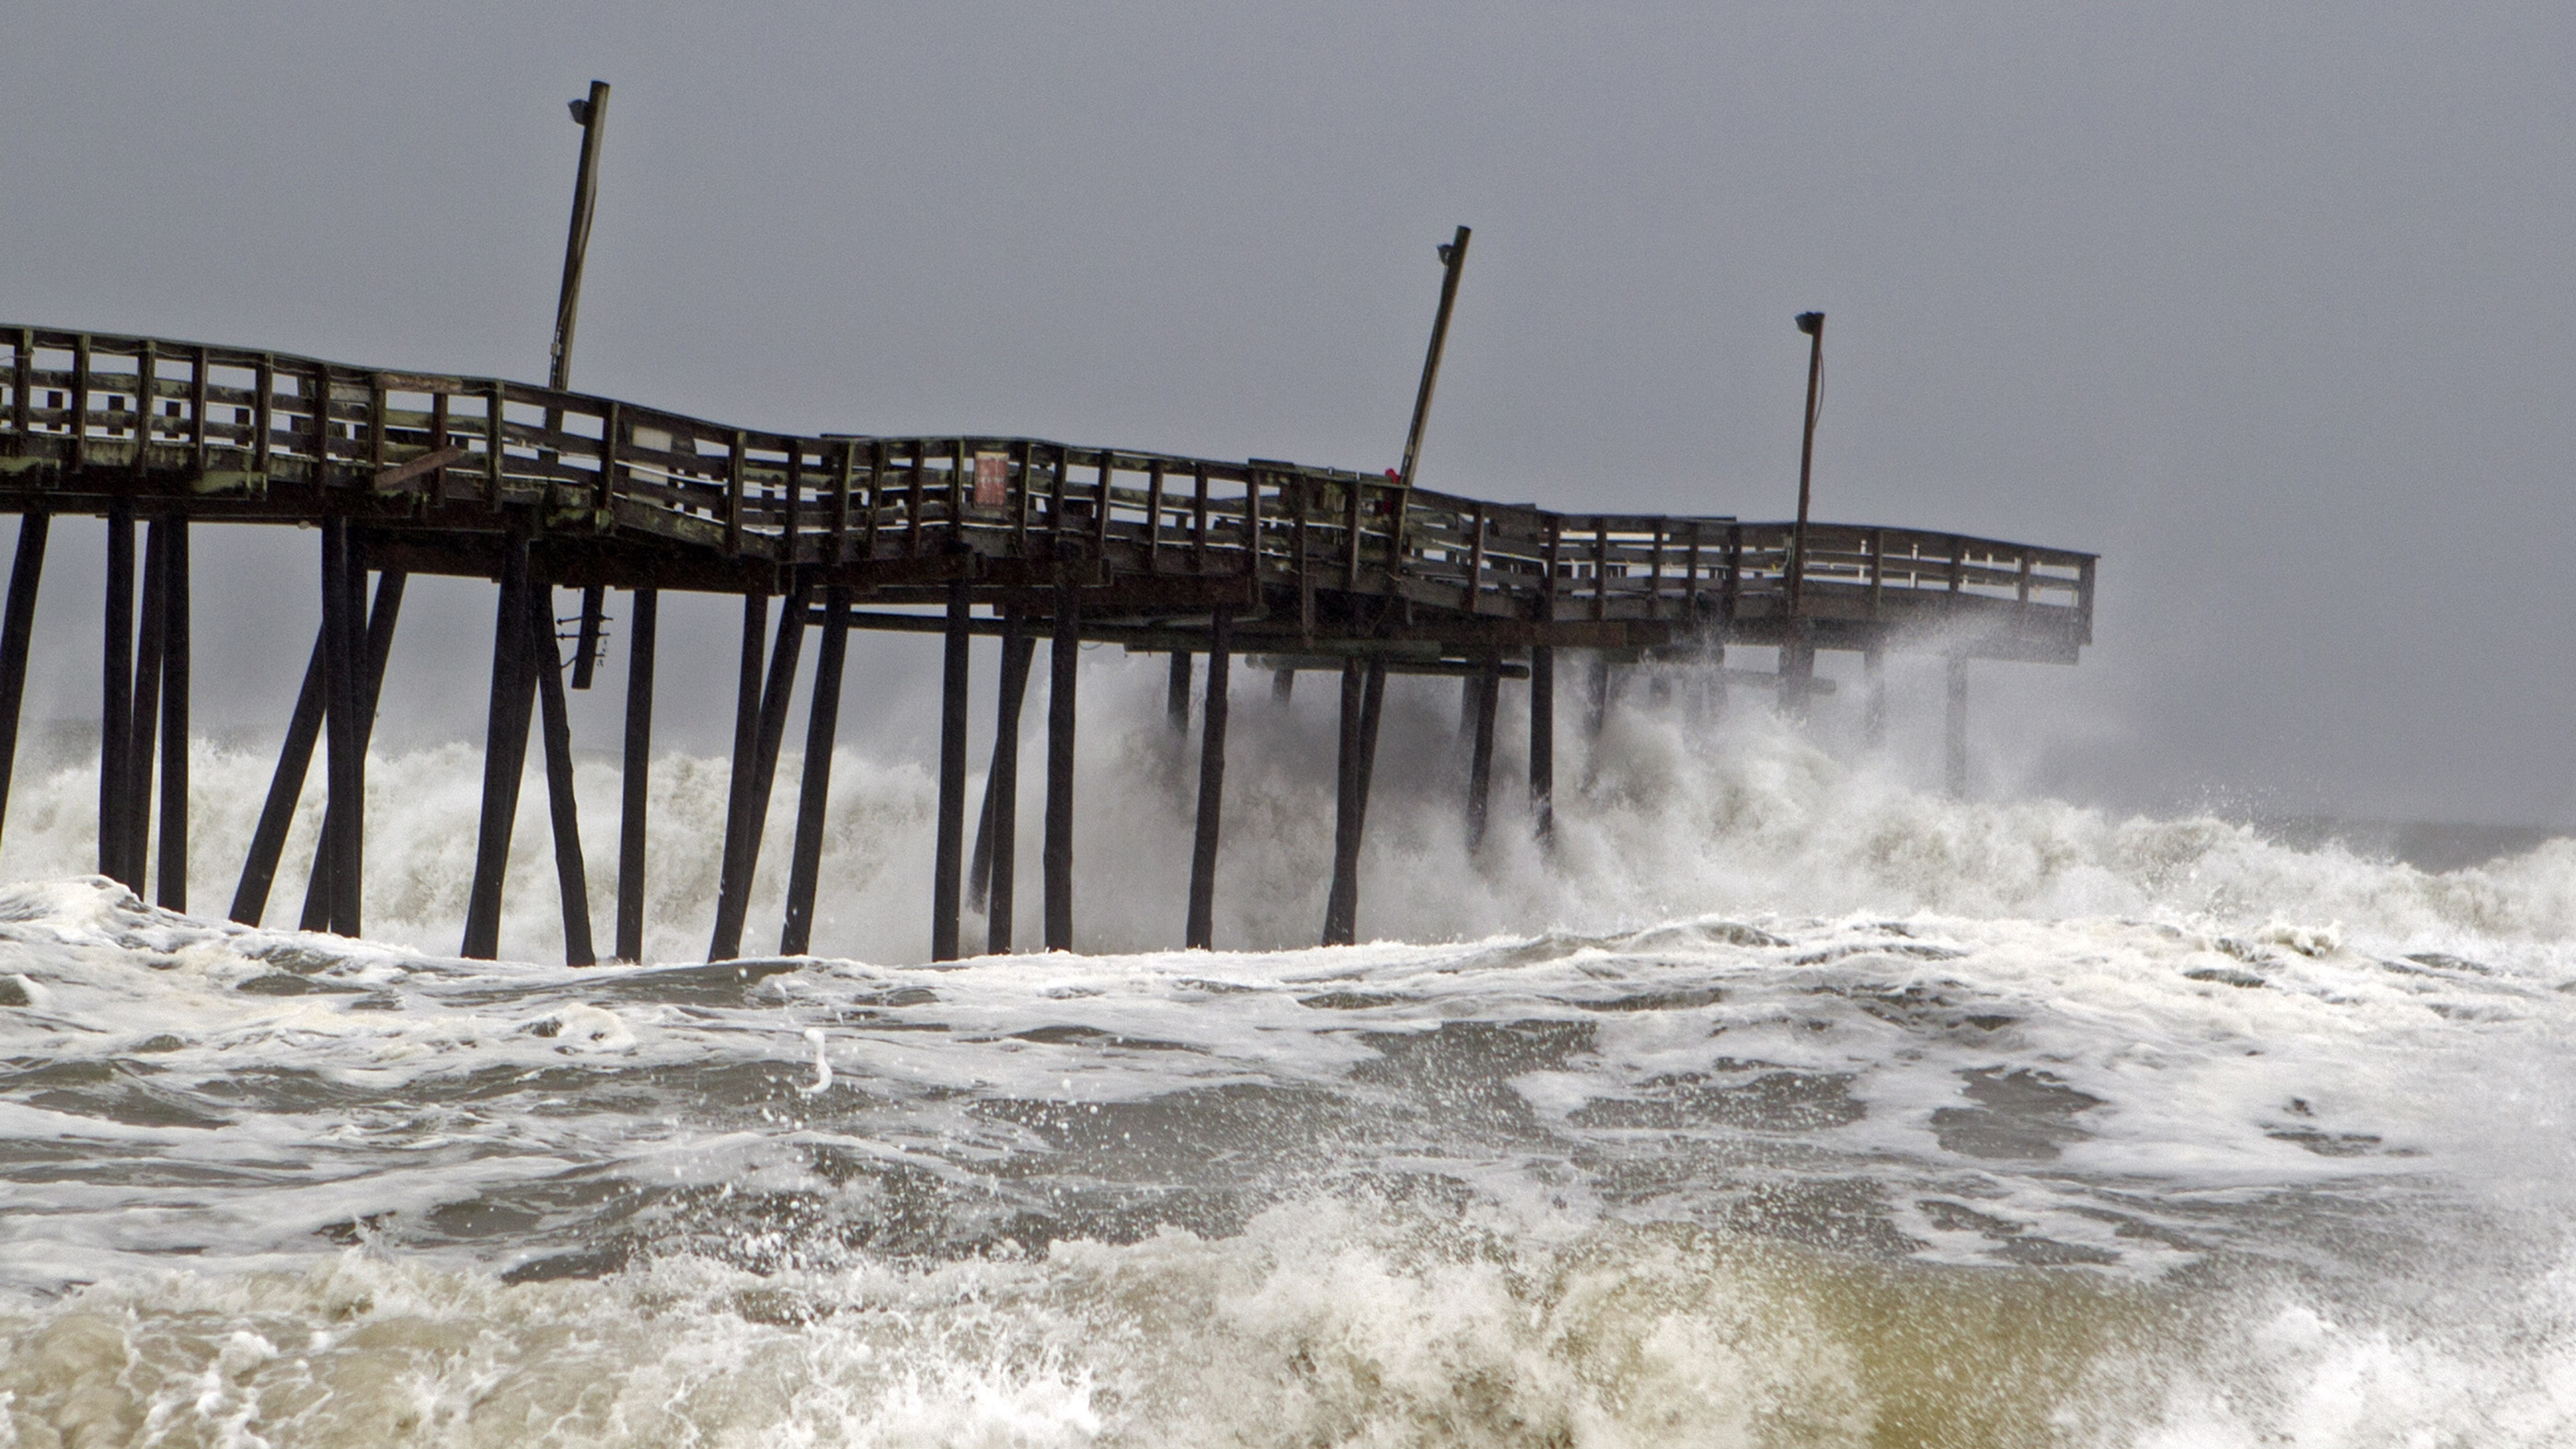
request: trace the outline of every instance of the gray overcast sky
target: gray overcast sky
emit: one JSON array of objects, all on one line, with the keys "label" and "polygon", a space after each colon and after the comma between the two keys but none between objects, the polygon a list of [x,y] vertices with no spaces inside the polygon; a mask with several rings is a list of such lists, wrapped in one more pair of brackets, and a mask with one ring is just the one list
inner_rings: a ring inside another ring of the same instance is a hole
[{"label": "gray overcast sky", "polygon": [[[0,318],[265,346],[362,363],[541,377],[577,133],[562,108],[595,75],[616,85],[575,376],[580,387],[761,427],[982,430],[1382,468],[1396,456],[1438,278],[1430,249],[1461,221],[1478,229],[1424,472],[1434,487],[1559,504],[1782,515],[1794,497],[1804,307],[1828,310],[1830,387],[1817,468],[1823,516],[1979,531],[2104,553],[2097,647],[2076,671],[1992,666],[1981,692],[2028,785],[2120,804],[2234,803],[2441,818],[2576,824],[2576,670],[2570,670],[2570,84],[2576,12],[2563,5],[1224,6],[38,5],[0,10]],[[200,713],[273,729],[309,638],[309,539],[200,543],[202,675],[232,684]],[[68,530],[46,595],[51,705],[95,710],[88,673],[94,534]],[[470,660],[488,638],[488,598],[463,587],[426,592],[405,646]],[[388,682],[416,726],[464,734],[480,722],[472,674]],[[928,668],[929,653],[888,640],[863,657],[890,671]]]}]

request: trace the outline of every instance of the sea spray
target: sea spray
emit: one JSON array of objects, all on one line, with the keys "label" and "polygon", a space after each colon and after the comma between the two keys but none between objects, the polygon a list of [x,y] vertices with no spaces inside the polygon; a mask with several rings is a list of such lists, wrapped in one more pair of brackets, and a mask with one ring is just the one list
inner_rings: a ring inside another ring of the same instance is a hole
[{"label": "sea spray", "polygon": [[[2576,1272],[2567,1234],[2576,1101],[2576,857],[2564,843],[2448,874],[2271,842],[2240,825],[1926,797],[1740,710],[1715,731],[1647,700],[1566,765],[1554,859],[1511,829],[1468,858],[1448,755],[1453,689],[1392,696],[1357,948],[1317,950],[1330,745],[1317,719],[1256,704],[1240,710],[1216,953],[1175,951],[1190,773],[1186,747],[1109,672],[1083,762],[1078,920],[1088,951],[924,965],[931,785],[912,765],[839,757],[816,958],[703,964],[724,766],[674,755],[654,766],[653,954],[676,965],[575,969],[549,964],[555,906],[541,809],[517,832],[504,962],[453,959],[480,762],[461,745],[382,757],[373,768],[367,942],[290,931],[316,821],[309,801],[264,928],[218,921],[268,762],[198,744],[194,915],[159,911],[85,869],[95,778],[73,763],[21,771],[0,896],[0,1430],[17,1442],[1124,1445],[2556,1444],[2576,1435]],[[580,777],[604,914],[616,771],[585,757]],[[782,865],[772,856],[754,916],[774,923]]]}]

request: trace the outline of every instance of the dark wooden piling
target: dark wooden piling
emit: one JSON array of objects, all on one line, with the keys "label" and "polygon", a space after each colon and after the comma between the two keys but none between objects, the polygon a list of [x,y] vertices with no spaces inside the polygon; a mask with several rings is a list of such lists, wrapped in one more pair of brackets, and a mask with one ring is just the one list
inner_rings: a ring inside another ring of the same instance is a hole
[{"label": "dark wooden piling", "polygon": [[1530,682],[1529,790],[1534,834],[1543,844],[1553,841],[1553,778],[1554,648],[1545,644],[1531,647]]},{"label": "dark wooden piling", "polygon": [[1466,684],[1474,702],[1466,808],[1468,850],[1480,850],[1488,828],[1496,719],[1499,707],[1500,660],[1489,657]]},{"label": "dark wooden piling", "polygon": [[1231,609],[1217,608],[1211,618],[1205,703],[1203,707],[1200,768],[1184,946],[1191,949],[1213,949],[1213,899],[1219,843],[1229,708],[1228,697],[1233,614]]},{"label": "dark wooden piling", "polygon": [[782,955],[805,955],[810,949],[828,807],[829,789],[851,609],[851,594],[846,588],[828,588],[799,784],[800,797],[785,915],[779,948]]},{"label": "dark wooden piling", "polygon": [[540,727],[548,789],[549,815],[568,965],[587,966],[597,964],[588,905],[586,865],[581,845],[563,672],[552,606],[552,586],[548,585],[531,589],[529,649],[537,683]]},{"label": "dark wooden piling", "polygon": [[1350,945],[1355,937],[1357,865],[1362,825],[1362,738],[1365,686],[1363,666],[1354,657],[1344,662],[1341,680],[1337,757],[1337,789],[1334,849],[1322,945]]},{"label": "dark wooden piling", "polygon": [[145,523],[142,585],[126,764],[127,773],[119,832],[126,863],[122,877],[142,894],[148,877],[152,789],[157,751],[163,652],[166,640],[164,569],[168,539],[157,519]]},{"label": "dark wooden piling", "polygon": [[1189,718],[1189,700],[1192,678],[1192,660],[1189,650],[1176,650],[1171,653],[1166,695],[1167,718],[1174,735],[1185,737]]},{"label": "dark wooden piling", "polygon": [[526,620],[530,585],[528,541],[515,535],[504,543],[500,573],[476,862],[461,955],[470,959],[493,959],[497,954],[503,888],[525,757],[531,691]]},{"label": "dark wooden piling", "polygon": [[359,584],[346,520],[326,518],[321,525],[322,626],[325,648],[325,732],[327,743],[327,799],[320,849],[330,859],[326,930],[351,937],[360,934],[364,785],[360,706],[363,690]]},{"label": "dark wooden piling", "polygon": [[108,503],[102,673],[102,708],[98,872],[129,884],[124,836],[127,819],[127,758],[131,744],[135,566],[132,504],[121,496]]},{"label": "dark wooden piling", "polygon": [[621,808],[616,943],[616,959],[631,962],[642,960],[647,848],[647,811],[659,590],[648,588],[634,591],[628,632],[629,658],[621,766]]},{"label": "dark wooden piling", "polygon": [[[317,635],[231,908],[228,917],[239,924],[258,925],[263,918],[296,807],[322,727],[325,704],[325,641],[317,629]],[[368,714],[372,712],[399,611],[405,575],[395,570],[380,575],[369,625],[370,684]],[[326,918],[328,853],[317,849],[313,875],[307,885],[306,918],[316,930]]]},{"label": "dark wooden piling", "polygon": [[[386,570],[379,575],[373,611],[368,617],[359,708],[359,751],[362,762],[371,740],[385,666],[397,620],[406,577],[401,570]],[[335,848],[328,836],[329,821],[326,816],[324,839],[319,841],[312,860],[300,924],[304,930],[328,930],[333,889]],[[364,565],[357,564],[355,582],[363,581]],[[303,766],[299,766],[294,787],[300,792]],[[291,811],[295,800],[290,795],[285,806]],[[324,647],[317,634],[317,651]],[[310,736],[305,750],[309,760]]]},{"label": "dark wooden piling", "polygon": [[1018,608],[1005,609],[994,750],[987,777],[984,807],[968,881],[968,895],[982,902],[987,918],[987,952],[1002,955],[1014,950],[1017,796],[1021,715],[1036,642]]},{"label": "dark wooden piling", "polygon": [[719,892],[717,928],[709,960],[728,960],[739,955],[775,773],[808,616],[806,587],[800,583],[790,594],[780,614],[767,677],[755,719],[749,775],[742,783],[737,839]]},{"label": "dark wooden piling", "polygon": [[571,688],[586,691],[592,687],[604,620],[605,591],[603,585],[591,584],[582,590],[575,654],[572,666]]},{"label": "dark wooden piling", "polygon": [[4,616],[0,616],[0,821],[4,821],[20,726],[35,609],[49,535],[50,517],[44,512],[22,514]]},{"label": "dark wooden piling", "polygon": [[766,593],[755,589],[745,593],[738,661],[736,709],[719,877],[715,932],[709,947],[709,960],[730,958],[732,951],[718,952],[726,937],[727,896],[734,892],[748,788],[757,771],[757,741],[762,695],[764,653],[766,646],[768,602]]},{"label": "dark wooden piling", "polygon": [[1951,654],[1946,661],[1947,704],[1945,726],[1945,790],[1953,798],[1964,798],[1967,790],[1968,761],[1967,754],[1968,669],[1965,655]]},{"label": "dark wooden piling", "polygon": [[1073,950],[1073,903],[1072,884],[1077,684],[1080,652],[1080,595],[1072,560],[1059,560],[1059,581],[1054,591],[1050,659],[1050,694],[1048,720],[1047,781],[1042,858],[1045,946],[1049,950]]},{"label": "dark wooden piling", "polygon": [[[189,523],[183,515],[165,520],[168,535],[163,565],[162,750],[160,785],[161,853],[158,864],[156,901],[165,908],[185,912],[188,898],[189,816],[192,659],[191,622],[192,598]],[[5,792],[5,774],[0,774],[0,792]]]},{"label": "dark wooden piling", "polygon": [[1283,668],[1274,671],[1272,682],[1272,696],[1274,703],[1285,706],[1292,702],[1296,675],[1296,670]]},{"label": "dark wooden piling", "polygon": [[932,960],[952,961],[960,956],[960,921],[962,892],[971,639],[972,584],[962,571],[948,583],[943,659],[941,725],[938,776],[939,786],[933,868]]}]

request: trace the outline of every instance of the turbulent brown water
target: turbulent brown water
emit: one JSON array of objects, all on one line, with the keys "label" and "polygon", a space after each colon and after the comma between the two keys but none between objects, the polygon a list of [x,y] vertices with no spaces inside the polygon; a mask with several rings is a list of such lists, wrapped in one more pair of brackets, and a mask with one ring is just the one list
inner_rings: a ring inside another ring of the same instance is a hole
[{"label": "turbulent brown water", "polygon": [[[1294,949],[1320,916],[1321,791],[1255,763],[1237,781],[1217,953],[1147,952],[1177,922],[1179,752],[1151,726],[1103,744],[1085,785],[1084,924],[1101,951],[920,965],[927,783],[911,770],[840,761],[820,959],[589,969],[451,959],[478,762],[462,749],[380,759],[371,769],[369,944],[178,917],[80,874],[95,779],[74,765],[20,781],[0,905],[0,1445],[652,1444],[659,1445],[2534,1445],[2576,1442],[2576,1261],[2567,1250],[2576,850],[2561,842],[2450,874],[2276,844],[2215,820],[2122,820],[2062,805],[1945,803],[1750,723],[1717,737],[1643,708],[1574,765],[1555,859],[1514,840],[1469,863],[1438,750],[1389,742],[1359,948]],[[702,947],[723,768],[674,757],[657,767],[656,955]],[[265,774],[261,761],[201,747],[199,898],[218,902]],[[541,959],[553,906],[541,828],[521,833],[508,950]],[[605,820],[614,770],[586,765],[583,788]]]}]

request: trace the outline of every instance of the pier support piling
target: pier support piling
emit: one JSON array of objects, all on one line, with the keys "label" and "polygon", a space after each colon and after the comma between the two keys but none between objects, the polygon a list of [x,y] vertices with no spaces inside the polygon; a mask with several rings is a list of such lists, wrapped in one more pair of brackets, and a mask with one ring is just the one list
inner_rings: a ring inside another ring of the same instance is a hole
[{"label": "pier support piling", "polygon": [[597,963],[589,913],[586,868],[581,846],[562,662],[555,627],[552,584],[532,588],[528,618],[530,656],[535,669],[548,790],[550,825],[564,929],[566,964],[587,967]]},{"label": "pier support piling", "polygon": [[1355,659],[1345,663],[1342,685],[1339,784],[1332,883],[1328,899],[1323,945],[1351,945],[1355,940],[1359,882],[1358,871],[1386,673],[1383,656],[1372,656],[1365,665]]},{"label": "pier support piling", "polygon": [[962,571],[949,581],[944,642],[938,801],[934,860],[932,958],[936,961],[956,960],[960,954],[960,929],[971,644],[972,583]]},{"label": "pier support piling", "polygon": [[[325,707],[325,641],[319,629],[281,748],[280,754],[228,916],[239,924],[258,925],[264,916],[283,848],[321,731]],[[368,714],[370,718],[399,611],[405,575],[389,570],[379,576],[368,636],[370,679]],[[305,918],[318,930],[326,920],[328,852],[317,849],[306,897]]]},{"label": "pier support piling", "polygon": [[[739,955],[775,771],[808,614],[806,587],[800,583],[786,600],[779,619],[765,687],[760,691],[748,742],[737,742],[737,759],[748,757],[746,772],[735,780],[734,825],[729,835],[717,906],[717,922],[708,960],[731,960]],[[756,635],[747,629],[746,642],[756,643]],[[765,615],[764,601],[754,606]]]},{"label": "pier support piling", "polygon": [[1499,703],[1500,660],[1489,657],[1466,683],[1472,705],[1469,771],[1466,805],[1467,846],[1471,853],[1480,850],[1488,828],[1496,717]]},{"label": "pier support piling", "polygon": [[982,903],[987,919],[987,952],[1004,955],[1014,950],[1016,838],[1020,720],[1036,642],[1017,606],[1004,609],[994,750],[987,777],[984,804],[968,880],[968,896]]},{"label": "pier support piling", "polygon": [[1554,648],[1543,644],[1531,647],[1529,688],[1530,696],[1529,790],[1534,836],[1544,845],[1553,843],[1553,802]]},{"label": "pier support piling", "polygon": [[636,962],[642,960],[651,736],[658,615],[658,589],[634,590],[628,629],[629,660],[621,761],[621,807],[615,956],[619,961]]},{"label": "pier support piling", "polygon": [[106,510],[106,564],[102,674],[102,705],[98,872],[132,886],[138,883],[129,879],[125,843],[128,756],[131,746],[135,560],[132,503],[121,496],[110,500]]},{"label": "pier support piling", "polygon": [[4,821],[20,726],[35,607],[49,535],[50,516],[42,512],[22,513],[4,615],[0,617],[0,821]]},{"label": "pier support piling", "polygon": [[826,818],[851,606],[850,590],[837,586],[827,589],[825,615],[799,781],[799,805],[785,917],[780,942],[781,955],[801,955],[809,953]]},{"label": "pier support piling", "polygon": [[494,959],[497,954],[502,894],[525,757],[531,699],[527,617],[530,587],[528,543],[515,535],[504,543],[499,583],[476,862],[461,955],[470,959]]},{"label": "pier support piling", "polygon": [[[156,902],[166,909],[186,911],[190,835],[188,801],[190,784],[189,757],[192,642],[190,628],[192,602],[189,525],[185,516],[175,516],[156,526],[168,529],[163,565],[162,744],[160,787],[161,854],[158,864]],[[5,791],[5,775],[0,775],[0,791]]]},{"label": "pier support piling", "polygon": [[126,767],[128,771],[120,830],[127,860],[125,877],[140,896],[145,893],[148,876],[152,789],[157,748],[164,645],[166,641],[165,570],[168,542],[160,519],[145,523],[142,590]]},{"label": "pier support piling", "polygon": [[[362,761],[370,744],[385,666],[398,616],[406,576],[400,570],[388,570],[379,574],[373,611],[368,615],[359,711],[359,752]],[[316,847],[309,874],[300,927],[306,930],[328,930],[334,877],[334,848],[326,836]],[[363,581],[365,569],[362,561],[354,566],[353,589]],[[300,794],[304,766],[299,764],[293,788]],[[295,798],[290,795],[285,804],[291,811]],[[325,646],[317,633],[317,652]],[[309,760],[310,741],[305,750]]]},{"label": "pier support piling", "polygon": [[1080,594],[1071,559],[1059,562],[1059,580],[1054,591],[1050,652],[1050,694],[1048,718],[1047,781],[1042,858],[1045,944],[1048,950],[1073,950],[1073,899],[1072,884],[1076,725],[1080,643]]},{"label": "pier support piling", "polygon": [[1213,903],[1214,879],[1219,843],[1229,704],[1228,694],[1233,611],[1222,607],[1213,612],[1203,713],[1199,782],[1184,946],[1190,949],[1213,949]]},{"label": "pier support piling", "polygon": [[363,571],[356,561],[346,519],[333,518],[322,521],[322,630],[325,648],[325,714],[327,749],[326,811],[319,852],[329,859],[324,929],[346,936],[360,935],[363,845],[364,753],[360,720],[362,642],[360,623]]}]

